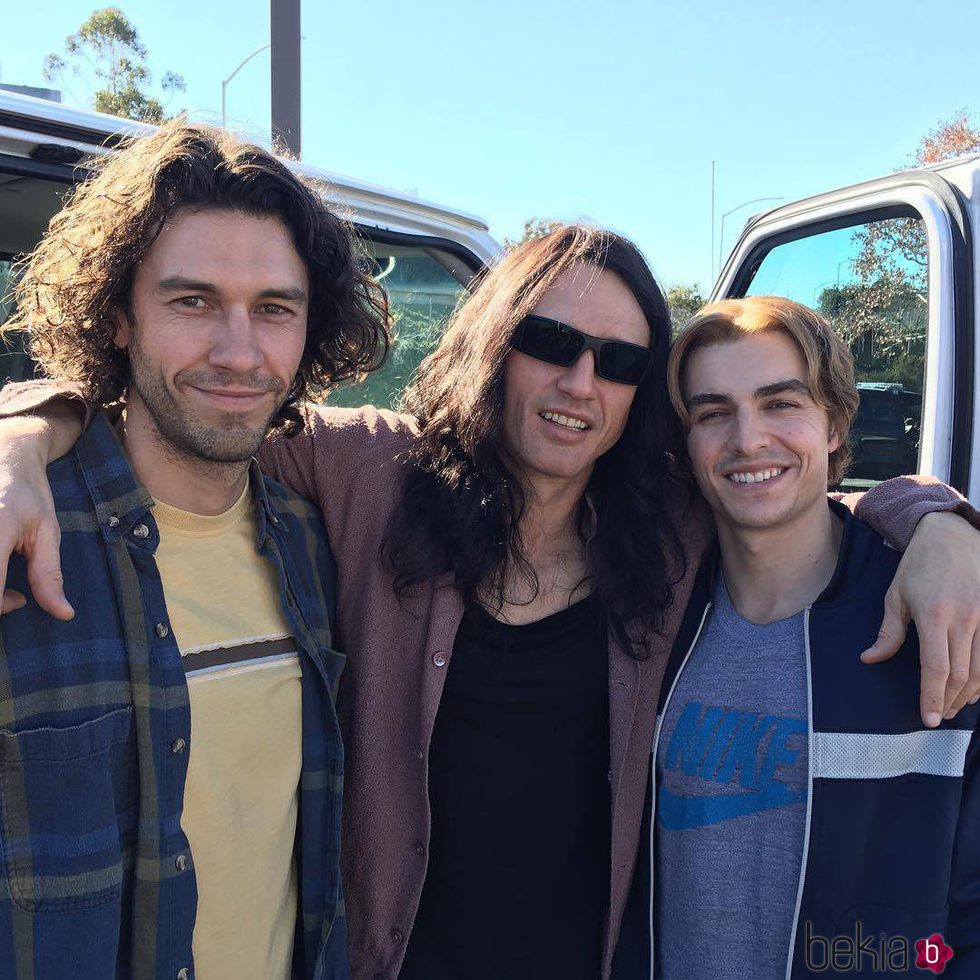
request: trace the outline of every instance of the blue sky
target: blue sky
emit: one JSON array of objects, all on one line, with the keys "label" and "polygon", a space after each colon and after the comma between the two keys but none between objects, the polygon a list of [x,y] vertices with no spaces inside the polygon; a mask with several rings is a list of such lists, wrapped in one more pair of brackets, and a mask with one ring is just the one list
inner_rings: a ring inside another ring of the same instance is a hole
[{"label": "blue sky", "polygon": [[[372,0],[371,4],[306,1],[303,16],[303,159],[309,163],[416,193],[482,215],[498,238],[517,234],[528,217],[586,218],[633,236],[665,284],[699,282],[706,291],[716,271],[711,249],[711,161],[716,160],[716,233],[722,214],[755,197],[794,198],[878,175],[908,163],[920,137],[961,108],[980,112],[980,79],[972,21],[976,6],[963,0],[796,3],[653,2],[556,0],[472,2]],[[118,5],[138,27],[158,79],[168,69],[184,74],[189,88],[173,102],[204,121],[219,118],[221,82],[246,55],[269,41],[268,0],[167,0],[127,0]],[[42,60],[96,8],[90,0],[37,0],[6,19],[0,41],[0,82],[42,85]],[[229,121],[261,138],[270,129],[269,56],[265,51],[246,66],[228,87]],[[726,218],[726,250],[752,208],[744,208]],[[78,102],[88,95],[83,84],[69,80]]]}]

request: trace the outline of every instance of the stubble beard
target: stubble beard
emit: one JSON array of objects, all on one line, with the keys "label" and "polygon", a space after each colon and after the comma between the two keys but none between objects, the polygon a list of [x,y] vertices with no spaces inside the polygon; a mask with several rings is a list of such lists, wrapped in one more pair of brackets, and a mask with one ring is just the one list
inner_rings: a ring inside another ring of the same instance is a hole
[{"label": "stubble beard", "polygon": [[199,468],[211,469],[215,467],[238,466],[249,461],[258,451],[274,418],[285,401],[287,393],[279,379],[240,378],[214,371],[194,371],[180,372],[175,376],[174,385],[192,383],[205,388],[225,385],[233,378],[238,386],[254,389],[274,391],[276,396],[269,414],[261,424],[249,423],[249,419],[229,414],[223,418],[207,422],[196,417],[186,404],[182,404],[168,387],[162,373],[143,353],[134,330],[129,346],[131,375],[129,383],[131,399],[134,392],[145,407],[155,429],[161,449],[169,455],[178,457]]}]

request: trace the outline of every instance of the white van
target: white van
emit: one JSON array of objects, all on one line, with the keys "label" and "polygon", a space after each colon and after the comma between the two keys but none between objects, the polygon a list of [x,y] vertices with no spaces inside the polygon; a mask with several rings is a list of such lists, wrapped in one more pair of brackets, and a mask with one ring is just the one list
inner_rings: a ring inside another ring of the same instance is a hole
[{"label": "white van", "polygon": [[[859,486],[912,469],[936,476],[961,490],[980,507],[980,409],[975,388],[980,377],[980,313],[976,304],[980,278],[972,240],[980,225],[980,155],[896,174],[788,204],[750,219],[722,270],[711,297],[782,294],[819,309],[843,331],[855,352],[862,403],[852,438],[856,462],[847,482]],[[328,180],[333,201],[345,207],[360,230],[398,317],[399,337],[384,368],[360,386],[330,395],[336,404],[391,403],[424,353],[434,345],[443,321],[474,273],[500,250],[484,222],[472,216],[343,176],[296,164],[297,171]],[[0,91],[0,294],[13,257],[34,247],[71,183],[84,176],[85,163],[119,141],[118,134],[147,131],[146,126]],[[13,353],[0,358],[0,376],[23,377],[29,362]]]},{"label": "white van", "polygon": [[[330,199],[352,219],[363,237],[370,261],[387,290],[397,321],[398,338],[383,368],[362,385],[331,394],[331,403],[357,405],[367,402],[388,406],[403,386],[412,371],[437,338],[439,327],[472,277],[499,249],[484,220],[399,192],[301,164],[293,164],[295,171],[328,182]],[[8,293],[12,259],[31,250],[40,239],[52,215],[60,209],[65,192],[86,174],[86,164],[118,144],[121,135],[149,132],[152,127],[0,90],[0,323],[10,312],[3,299]],[[20,350],[0,354],[0,380],[29,377],[33,367]]]}]

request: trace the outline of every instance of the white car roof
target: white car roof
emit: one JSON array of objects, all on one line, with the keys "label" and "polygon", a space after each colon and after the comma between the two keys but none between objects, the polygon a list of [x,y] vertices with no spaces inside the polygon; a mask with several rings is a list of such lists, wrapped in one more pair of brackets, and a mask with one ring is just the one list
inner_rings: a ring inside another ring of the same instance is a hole
[{"label": "white car roof", "polygon": [[[296,173],[325,182],[327,199],[351,211],[350,216],[356,222],[396,233],[445,237],[466,245],[485,261],[500,249],[490,234],[486,220],[466,212],[419,198],[414,195],[300,162],[285,160]],[[74,148],[83,154],[81,163],[107,152],[124,137],[149,133],[155,127],[109,115],[19,94],[0,90],[0,154],[27,157],[36,146],[44,144]]]}]

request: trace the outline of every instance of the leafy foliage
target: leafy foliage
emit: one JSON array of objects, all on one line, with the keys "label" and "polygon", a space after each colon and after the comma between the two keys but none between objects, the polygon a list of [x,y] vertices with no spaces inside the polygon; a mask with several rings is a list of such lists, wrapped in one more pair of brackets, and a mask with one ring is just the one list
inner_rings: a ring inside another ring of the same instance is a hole
[{"label": "leafy foliage", "polygon": [[858,380],[899,382],[909,391],[921,391],[924,354],[927,310],[924,297],[909,282],[883,276],[867,287],[859,282],[824,289],[819,296],[818,310],[850,344],[855,361],[855,372]]},{"label": "leafy foliage", "polygon": [[674,285],[667,291],[667,298],[670,314],[672,334],[675,338],[681,329],[697,312],[706,302],[701,294],[699,284],[692,285]]},{"label": "leafy foliage", "polygon": [[345,386],[330,392],[327,400],[332,405],[355,407],[369,403],[379,407],[398,408],[404,389],[423,358],[437,346],[446,322],[462,292],[463,288],[448,271],[423,251],[387,255],[382,247],[371,259],[372,273],[387,292],[395,320],[394,331],[395,337],[383,366],[358,384]]},{"label": "leafy foliage", "polygon": [[[98,111],[143,122],[158,123],[167,118],[164,105],[146,91],[153,78],[147,66],[148,52],[140,40],[137,29],[119,8],[108,7],[93,12],[77,31],[65,39],[64,54],[50,53],[45,57],[43,73],[47,81],[63,79],[67,71],[84,81],[93,91],[93,107]],[[161,87],[164,92],[174,93],[186,89],[183,77],[169,70],[162,76]]]},{"label": "leafy foliage", "polygon": [[507,249],[550,233],[560,222],[546,219],[532,218],[525,221],[522,234],[519,238],[504,238],[503,245]]},{"label": "leafy foliage", "polygon": [[[924,224],[915,217],[898,217],[865,224],[853,235],[857,253],[852,265],[855,281],[852,285],[825,290],[820,299],[820,309],[852,344],[860,374],[869,380],[888,363],[889,378],[894,379],[901,360],[923,357],[927,302],[927,240]],[[980,129],[974,127],[965,109],[923,137],[915,154],[914,165],[923,166],[966,153],[980,151]],[[914,372],[914,389],[921,387],[921,368]]]}]

